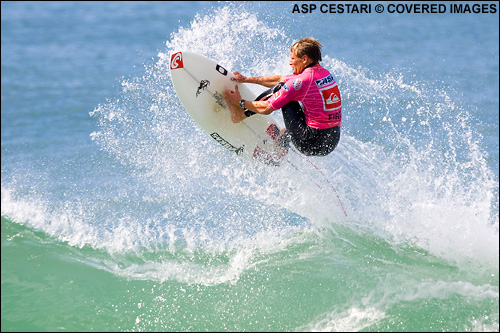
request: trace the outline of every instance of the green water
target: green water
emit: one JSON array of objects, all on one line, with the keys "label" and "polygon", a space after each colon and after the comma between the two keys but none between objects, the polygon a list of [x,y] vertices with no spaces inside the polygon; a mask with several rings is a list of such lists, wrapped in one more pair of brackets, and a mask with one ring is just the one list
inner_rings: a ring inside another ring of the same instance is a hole
[{"label": "green water", "polygon": [[[494,329],[498,322],[498,276],[492,271],[475,272],[465,271],[411,247],[395,248],[381,239],[362,232],[343,227],[336,230],[321,229],[293,235],[273,251],[235,249],[225,252],[181,251],[177,252],[109,254],[89,248],[73,248],[44,234],[2,218],[2,331],[279,331],[308,330],[415,331],[467,331]],[[182,274],[194,276],[226,276],[219,281],[210,279],[197,281],[157,280],[163,271],[167,277],[168,267],[182,267]],[[162,264],[172,265],[157,269]]]}]

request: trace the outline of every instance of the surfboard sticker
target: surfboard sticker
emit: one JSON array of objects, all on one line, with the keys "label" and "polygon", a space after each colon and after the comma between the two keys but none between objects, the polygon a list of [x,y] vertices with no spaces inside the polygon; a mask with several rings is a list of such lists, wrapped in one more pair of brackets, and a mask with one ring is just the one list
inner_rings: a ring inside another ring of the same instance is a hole
[{"label": "surfboard sticker", "polygon": [[222,137],[217,133],[213,133],[209,135],[220,144],[230,151],[234,152],[238,155],[240,155],[244,150],[244,146],[238,147],[240,148],[235,147],[228,142]]},{"label": "surfboard sticker", "polygon": [[179,69],[184,67],[183,65],[182,52],[179,52],[172,55],[170,65],[170,69]]},{"label": "surfboard sticker", "polygon": [[227,76],[228,72],[225,68],[217,64],[216,66],[216,70],[221,74],[225,76]]},{"label": "surfboard sticker", "polygon": [[199,84],[199,86],[196,93],[196,97],[198,97],[201,92],[202,91],[206,89],[210,84],[210,81],[208,80],[201,80]]}]

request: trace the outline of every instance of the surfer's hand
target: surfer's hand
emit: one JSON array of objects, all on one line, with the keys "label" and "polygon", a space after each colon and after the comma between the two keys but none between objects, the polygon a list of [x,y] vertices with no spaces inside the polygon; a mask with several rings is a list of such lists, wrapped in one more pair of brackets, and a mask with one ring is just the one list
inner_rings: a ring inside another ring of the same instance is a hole
[{"label": "surfer's hand", "polygon": [[239,106],[239,102],[241,99],[241,95],[238,88],[238,85],[235,86],[235,91],[229,90],[229,89],[224,92],[224,97],[227,105],[231,114],[231,119],[233,123],[238,123],[248,117],[245,114],[243,109]]},{"label": "surfer's hand", "polygon": [[231,80],[239,82],[245,82],[247,78],[238,72],[236,71],[233,72],[234,76],[234,77],[231,78]]},{"label": "surfer's hand", "polygon": [[241,95],[239,91],[238,85],[235,85],[235,91],[230,90],[226,90],[225,92],[225,96],[226,102],[227,102],[236,106],[238,106],[241,99]]}]

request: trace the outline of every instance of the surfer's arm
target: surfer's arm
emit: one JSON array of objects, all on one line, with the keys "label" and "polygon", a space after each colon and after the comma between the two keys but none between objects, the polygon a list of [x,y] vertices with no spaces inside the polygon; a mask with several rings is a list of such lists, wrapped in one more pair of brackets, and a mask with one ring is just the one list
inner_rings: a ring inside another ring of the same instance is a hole
[{"label": "surfer's arm", "polygon": [[[238,105],[241,100],[241,95],[238,88],[238,85],[235,85],[235,90],[225,90],[225,100],[231,112],[233,113],[232,118],[234,122],[238,122],[247,117],[243,112],[244,110]],[[272,113],[274,110],[270,108],[270,104],[266,101],[252,101],[246,100],[244,103],[245,109],[251,111],[255,113],[266,114],[266,115]]]},{"label": "surfer's arm", "polygon": [[246,77],[239,73],[239,72],[236,71],[232,73],[235,75],[230,79],[241,83],[249,83],[258,84],[267,87],[272,87],[280,82],[284,82],[284,77],[280,75],[273,75],[254,77]]},{"label": "surfer's arm", "polygon": [[245,101],[244,106],[245,104],[245,109],[246,109],[253,112],[266,115],[270,114],[274,111],[270,106],[269,102],[265,101]]}]

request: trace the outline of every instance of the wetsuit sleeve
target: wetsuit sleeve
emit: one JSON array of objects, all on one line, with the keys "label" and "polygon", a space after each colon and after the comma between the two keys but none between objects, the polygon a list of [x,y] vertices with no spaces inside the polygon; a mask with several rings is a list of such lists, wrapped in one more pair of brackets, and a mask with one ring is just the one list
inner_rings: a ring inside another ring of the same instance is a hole
[{"label": "wetsuit sleeve", "polygon": [[270,97],[268,101],[271,109],[276,110],[281,108],[290,102],[297,99],[300,95],[301,87],[301,83],[300,78],[293,78],[286,80],[285,83],[281,89]]}]

